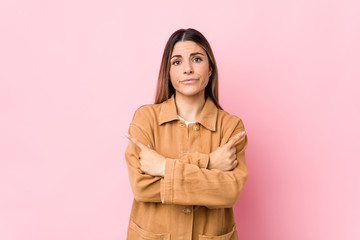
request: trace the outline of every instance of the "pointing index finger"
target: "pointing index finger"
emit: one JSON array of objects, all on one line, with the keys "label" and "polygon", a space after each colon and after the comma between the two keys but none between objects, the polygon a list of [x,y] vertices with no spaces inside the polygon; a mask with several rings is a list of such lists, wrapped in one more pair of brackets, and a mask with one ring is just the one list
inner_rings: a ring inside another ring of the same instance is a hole
[{"label": "pointing index finger", "polygon": [[233,147],[238,140],[245,135],[245,131],[243,131],[237,134],[229,140],[227,144],[226,144],[229,148]]},{"label": "pointing index finger", "polygon": [[146,148],[144,144],[143,144],[138,140],[134,137],[130,135],[127,133],[125,133],[125,136],[136,145],[142,150],[145,148]]}]

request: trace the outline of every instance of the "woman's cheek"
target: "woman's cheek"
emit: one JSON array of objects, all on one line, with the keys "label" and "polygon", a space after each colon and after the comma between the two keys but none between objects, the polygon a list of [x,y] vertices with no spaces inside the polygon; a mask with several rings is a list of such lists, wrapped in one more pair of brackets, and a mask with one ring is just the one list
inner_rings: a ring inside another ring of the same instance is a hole
[{"label": "woman's cheek", "polygon": [[171,80],[176,79],[175,69],[174,71],[174,69],[170,69],[170,73],[168,74],[170,74],[170,78]]},{"label": "woman's cheek", "polygon": [[180,75],[179,74],[179,70],[181,69],[177,68],[175,68],[171,70],[170,73],[171,74],[176,78],[176,76]]}]

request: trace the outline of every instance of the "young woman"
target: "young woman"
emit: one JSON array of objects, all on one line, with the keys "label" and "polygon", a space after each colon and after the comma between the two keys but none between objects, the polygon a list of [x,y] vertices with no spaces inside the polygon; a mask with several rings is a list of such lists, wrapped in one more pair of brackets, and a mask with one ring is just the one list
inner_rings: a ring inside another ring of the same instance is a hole
[{"label": "young woman", "polygon": [[147,239],[190,240],[214,239],[229,240],[238,239],[237,230],[232,208],[239,196],[248,177],[248,172],[245,160],[245,150],[247,146],[247,138],[242,119],[223,110],[218,102],[218,70],[212,50],[207,40],[199,31],[190,28],[179,30],[173,33],[166,44],[161,63],[157,87],[155,103],[143,105],[136,110],[130,125],[127,136],[129,140],[125,155],[131,186],[134,196],[127,234],[127,240]]}]

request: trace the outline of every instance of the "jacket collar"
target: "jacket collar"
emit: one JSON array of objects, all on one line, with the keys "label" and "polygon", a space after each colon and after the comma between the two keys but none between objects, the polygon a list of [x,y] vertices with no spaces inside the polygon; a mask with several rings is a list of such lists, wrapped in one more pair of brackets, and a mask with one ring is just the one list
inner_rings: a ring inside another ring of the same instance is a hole
[{"label": "jacket collar", "polygon": [[[206,100],[202,110],[199,118],[197,122],[198,122],[205,127],[212,131],[216,131],[216,123],[218,110],[216,106],[210,97],[208,96]],[[178,115],[177,117],[177,112],[175,100],[175,94],[172,94],[170,98],[161,103],[161,107],[159,116],[158,121],[159,119],[159,125],[174,120],[179,120]]]}]

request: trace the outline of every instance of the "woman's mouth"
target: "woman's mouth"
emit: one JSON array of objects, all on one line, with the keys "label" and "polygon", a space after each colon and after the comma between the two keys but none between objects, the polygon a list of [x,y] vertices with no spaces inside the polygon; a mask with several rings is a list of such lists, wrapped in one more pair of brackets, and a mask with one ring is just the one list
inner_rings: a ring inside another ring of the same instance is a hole
[{"label": "woman's mouth", "polygon": [[185,84],[190,84],[194,83],[199,79],[185,79],[187,80],[183,80],[182,83]]}]

